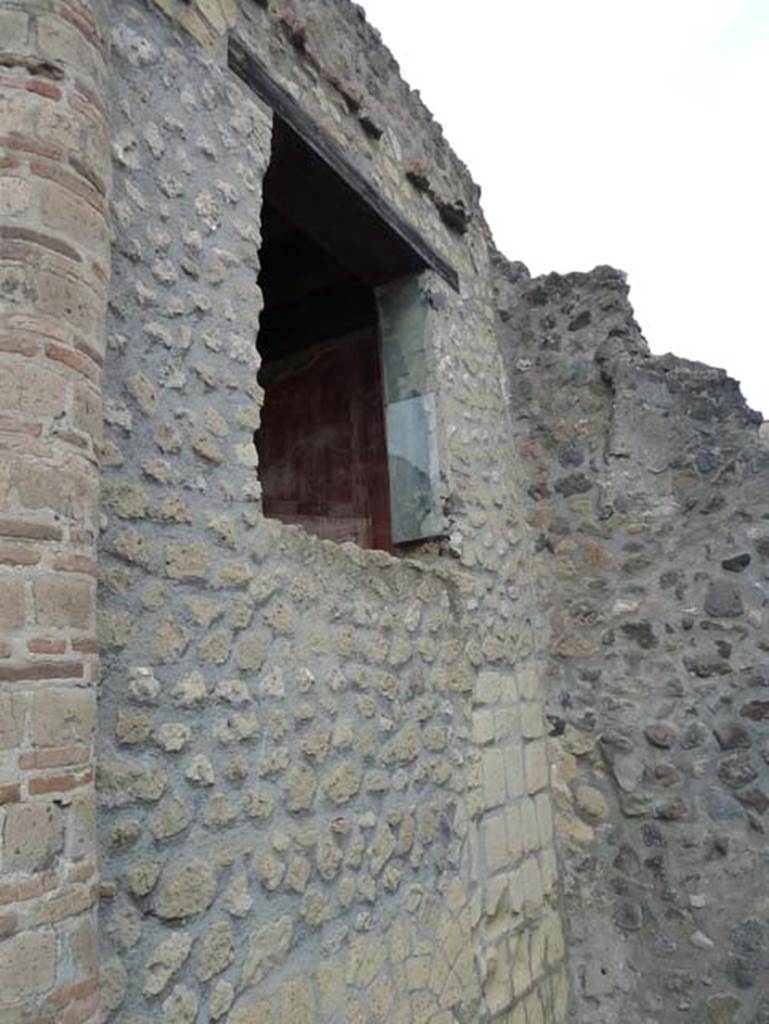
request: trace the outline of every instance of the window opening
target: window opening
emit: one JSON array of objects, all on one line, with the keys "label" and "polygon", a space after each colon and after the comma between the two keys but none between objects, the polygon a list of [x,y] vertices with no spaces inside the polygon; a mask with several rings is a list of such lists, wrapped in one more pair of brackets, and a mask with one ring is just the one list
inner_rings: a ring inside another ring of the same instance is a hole
[{"label": "window opening", "polygon": [[[256,434],[265,515],[301,526],[321,537],[382,549],[441,532],[435,507],[437,461],[434,446],[434,417],[430,418],[434,396],[424,396],[424,315],[404,315],[404,301],[425,302],[417,283],[426,263],[359,192],[282,118],[274,114],[271,160],[263,183],[262,240],[259,283],[265,300],[257,340],[261,361],[260,379],[265,395],[260,428]],[[425,433],[425,441],[404,436],[404,428]]]}]

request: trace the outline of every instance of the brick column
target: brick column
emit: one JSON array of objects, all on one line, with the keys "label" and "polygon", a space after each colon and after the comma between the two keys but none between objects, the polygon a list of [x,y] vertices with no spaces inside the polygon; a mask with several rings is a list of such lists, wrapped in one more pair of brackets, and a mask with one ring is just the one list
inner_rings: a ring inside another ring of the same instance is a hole
[{"label": "brick column", "polygon": [[110,143],[107,104],[107,18],[103,0],[0,0],[0,1020],[34,1024],[94,1022],[98,1014],[96,915],[98,884],[94,822],[94,721],[98,661],[95,632],[95,546],[98,510],[98,460],[101,419],[101,373],[109,262],[108,204]]}]

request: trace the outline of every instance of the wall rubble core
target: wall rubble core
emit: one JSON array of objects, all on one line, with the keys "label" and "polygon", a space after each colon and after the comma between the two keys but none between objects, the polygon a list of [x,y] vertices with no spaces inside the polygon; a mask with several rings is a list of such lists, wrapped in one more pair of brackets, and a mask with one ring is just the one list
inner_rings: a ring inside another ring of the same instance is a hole
[{"label": "wall rubble core", "polygon": [[[472,180],[358,8],[345,0],[0,0],[0,1024],[372,1023],[668,1024],[684,1015],[713,1024],[753,1024],[769,1012],[763,821],[769,802],[766,776],[767,450],[754,418],[721,372],[648,354],[616,271],[535,280],[496,254]],[[393,555],[320,539],[262,515],[255,435],[265,394],[258,380],[262,185],[273,147],[273,113],[230,68],[227,42],[235,37],[395,213],[459,276],[458,290],[429,269],[418,280],[426,324],[418,394],[430,394],[444,535]]]}]

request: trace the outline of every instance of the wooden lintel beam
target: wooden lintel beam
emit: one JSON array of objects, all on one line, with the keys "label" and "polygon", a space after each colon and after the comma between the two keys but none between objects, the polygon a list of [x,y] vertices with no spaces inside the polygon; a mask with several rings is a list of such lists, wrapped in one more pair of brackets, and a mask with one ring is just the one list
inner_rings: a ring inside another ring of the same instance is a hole
[{"label": "wooden lintel beam", "polygon": [[455,290],[459,291],[459,279],[456,271],[424,238],[421,234],[387,203],[372,185],[345,157],[333,141],[328,138],[286,90],[273,79],[267,70],[237,36],[231,36],[229,42],[229,66],[333,171],[411,251],[422,265],[435,271]]}]

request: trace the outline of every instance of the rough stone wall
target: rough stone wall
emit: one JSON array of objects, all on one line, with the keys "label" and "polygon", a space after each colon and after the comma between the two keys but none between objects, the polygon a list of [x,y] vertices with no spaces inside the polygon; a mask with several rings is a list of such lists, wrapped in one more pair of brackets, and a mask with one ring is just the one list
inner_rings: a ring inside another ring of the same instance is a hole
[{"label": "rough stone wall", "polygon": [[748,411],[735,383],[721,371],[668,356],[652,358],[634,320],[623,275],[610,269],[530,280],[524,267],[498,264],[498,305],[507,353],[516,443],[528,472],[529,520],[536,534],[537,647],[546,689],[556,815],[575,998],[571,1020],[587,1023],[667,1024],[683,1019],[714,1024],[751,1024],[769,1019],[766,816],[769,805],[769,631],[769,451],[760,417]]},{"label": "rough stone wall", "polygon": [[79,1023],[96,1019],[98,983],[95,907],[98,892],[94,825],[93,742],[97,665],[95,631],[95,560],[104,314],[109,271],[107,205],[110,175],[108,122],[105,95],[107,49],[103,7],[99,0],[3,1],[0,5],[0,1021]]},{"label": "rough stone wall", "polygon": [[[159,3],[185,30],[147,4],[112,4],[114,205],[113,277],[108,327],[99,612],[104,675],[99,717],[100,844],[103,870],[103,1000],[105,1020],[122,1024],[261,1021],[554,1022],[564,1019],[567,995],[540,698],[532,654],[528,535],[516,493],[488,269],[488,240],[472,186],[418,103],[396,79],[395,64],[349,3],[294,5],[277,10],[258,3]],[[450,537],[404,560],[318,540],[261,515],[254,435],[261,403],[255,342],[261,299],[257,286],[261,181],[270,156],[270,114],[226,67],[224,38],[239,17],[238,34],[382,191],[461,271],[461,294],[429,276],[443,479]],[[444,174],[464,202],[442,204]]]}]

